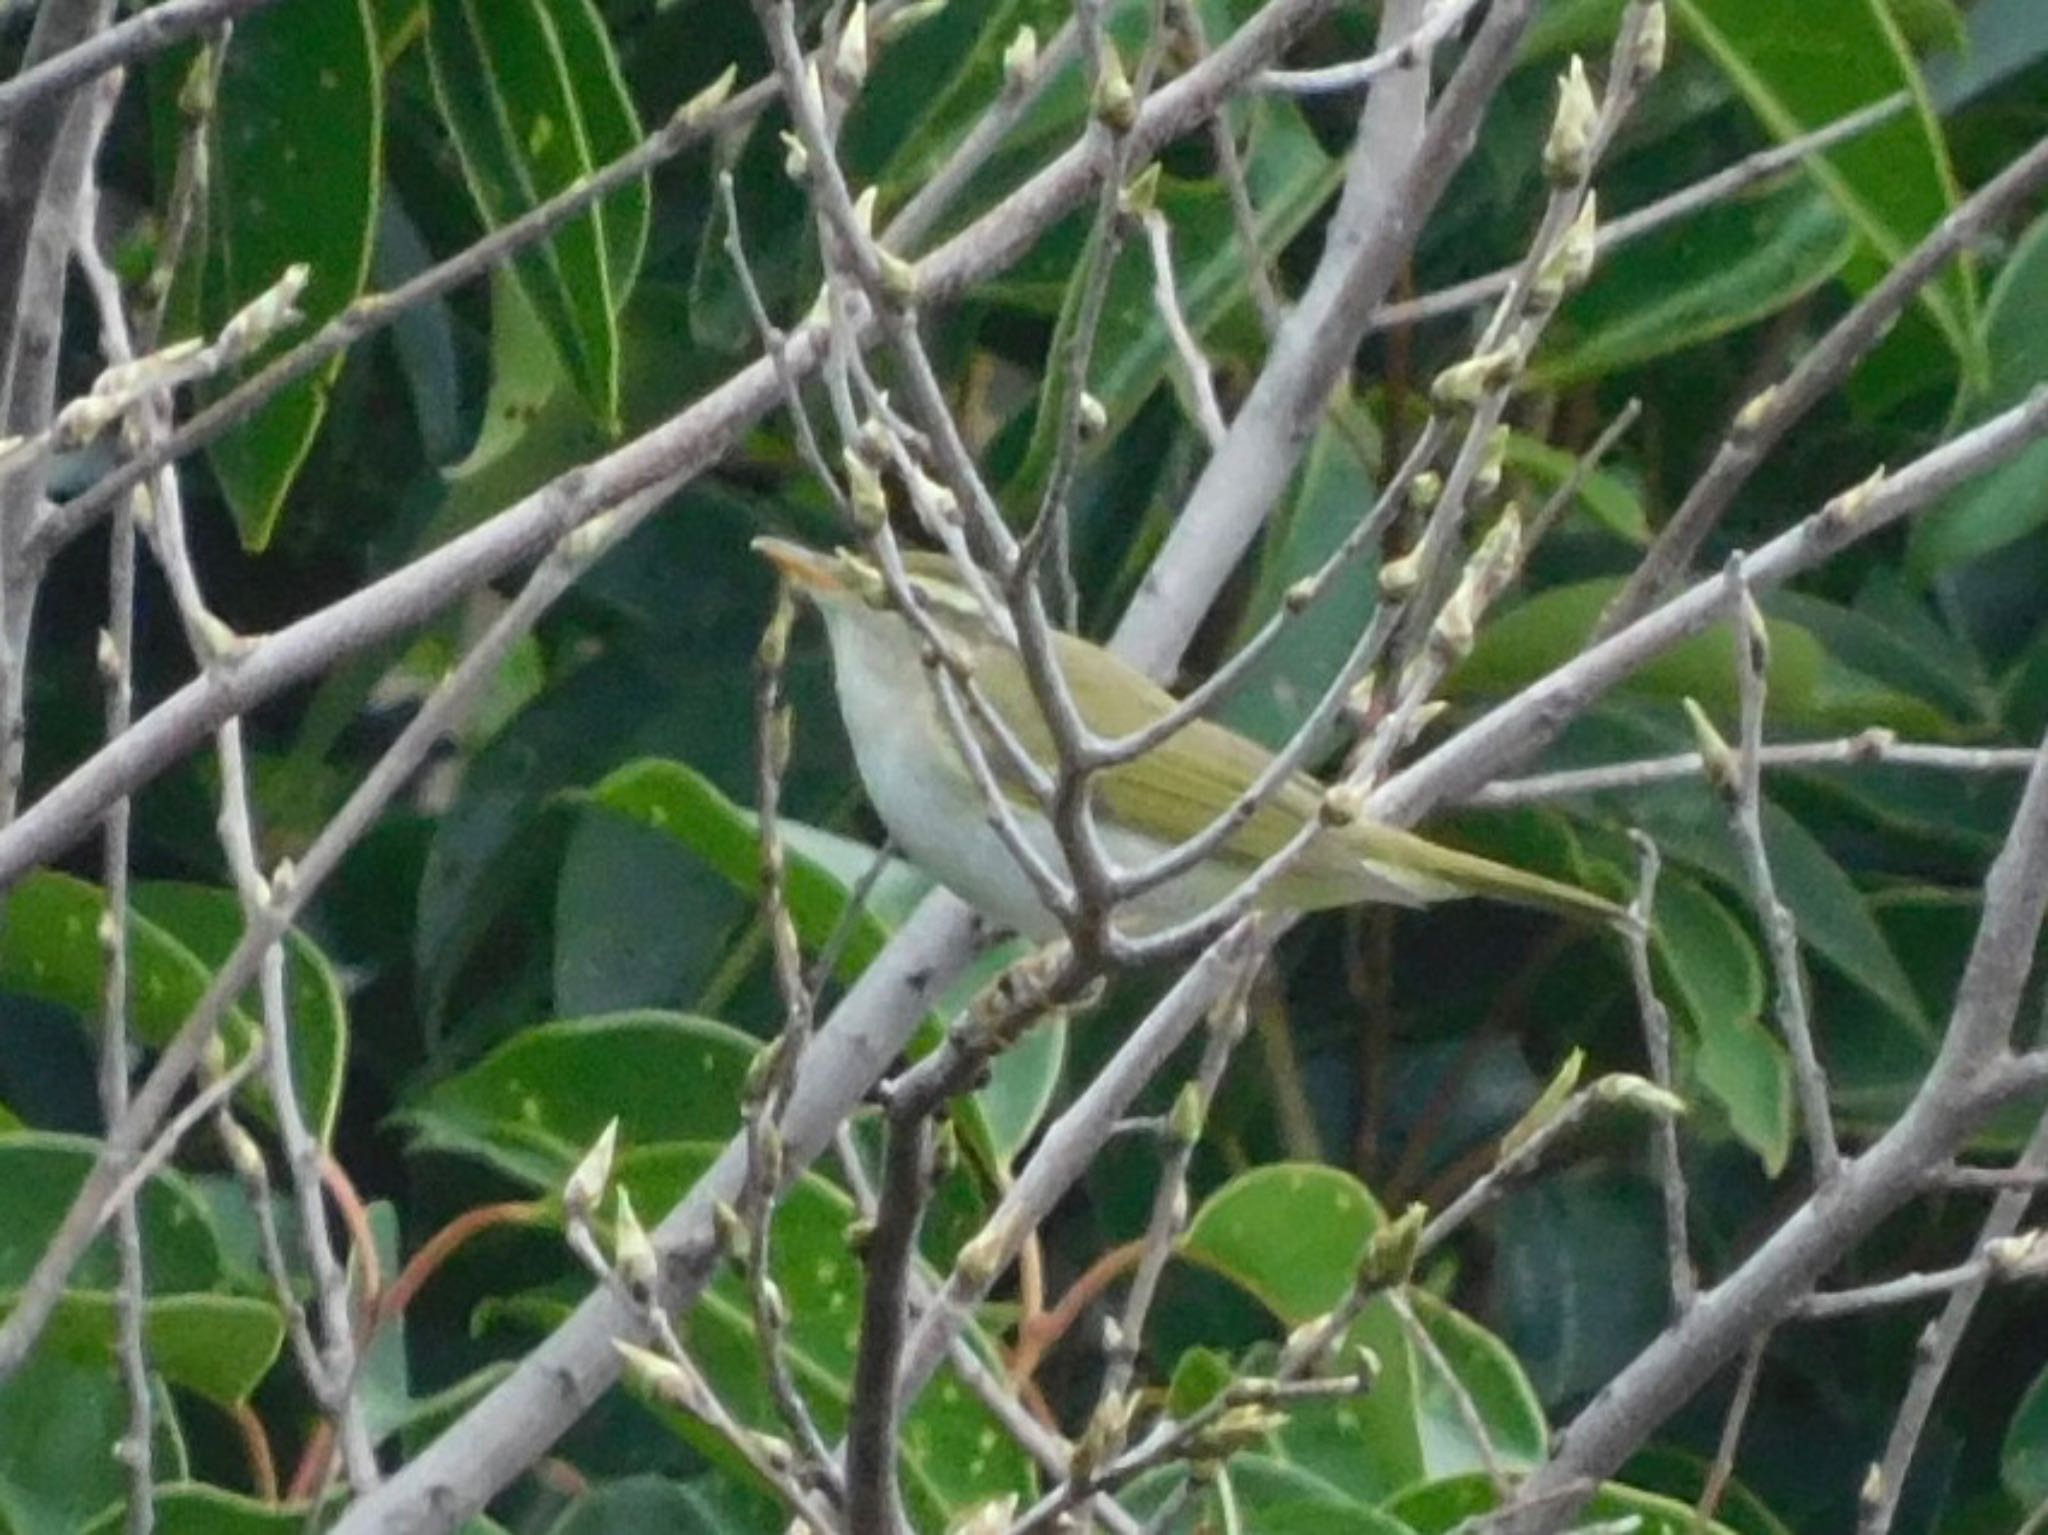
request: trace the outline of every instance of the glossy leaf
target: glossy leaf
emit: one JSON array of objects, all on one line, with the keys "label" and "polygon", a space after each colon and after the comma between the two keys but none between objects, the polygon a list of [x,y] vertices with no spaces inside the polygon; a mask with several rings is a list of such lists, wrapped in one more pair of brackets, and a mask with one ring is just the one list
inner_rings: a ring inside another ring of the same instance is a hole
[{"label": "glossy leaf", "polygon": [[[1425,1357],[1416,1361],[1421,1426],[1428,1476],[1439,1477],[1486,1468],[1489,1452],[1496,1463],[1514,1469],[1531,1469],[1547,1457],[1549,1433],[1542,1407],[1522,1367],[1504,1343],[1483,1326],[1417,1286],[1407,1292],[1416,1316],[1455,1378],[1455,1385]],[[1476,1412],[1487,1433],[1484,1447],[1475,1440],[1459,1395]]]},{"label": "glossy leaf", "polygon": [[618,1118],[622,1146],[633,1147],[667,1141],[716,1139],[737,1130],[742,1085],[760,1042],[712,1019],[647,1011],[551,1023],[525,1030],[468,1070],[440,1082],[402,1116],[423,1147],[477,1155],[540,1189],[556,1189],[611,1119]]},{"label": "glossy leaf", "polygon": [[[2048,522],[2048,445],[2037,442],[2012,459],[1963,485],[1911,525],[1908,568],[1924,579],[2007,546]],[[2031,224],[2001,271],[1987,303],[1984,323],[1990,373],[1984,388],[1963,397],[1963,418],[1977,422],[2019,403],[2048,376],[2048,214]]]},{"label": "glossy leaf", "polygon": [[1790,1149],[1792,1102],[1789,1056],[1774,1034],[1759,1022],[1766,999],[1762,961],[1750,934],[1719,899],[1678,870],[1667,870],[1659,881],[1655,929],[1656,952],[1671,991],[1666,994],[1691,1021],[1695,1046],[1691,1065],[1700,1085],[1720,1104],[1736,1137],[1755,1151],[1771,1175],[1782,1170]]},{"label": "glossy leaf", "polygon": [[2048,1367],[2032,1381],[2007,1426],[2000,1461],[2000,1474],[2005,1488],[2026,1507],[2033,1508],[2048,1503]]},{"label": "glossy leaf", "polygon": [[[1117,255],[1088,376],[1088,389],[1103,405],[1110,435],[1127,425],[1161,381],[1176,355],[1153,296],[1154,273],[1144,241],[1132,240]],[[1173,229],[1176,277],[1183,316],[1198,340],[1217,324],[1247,292],[1247,278],[1226,192],[1213,181],[1187,182],[1163,175],[1157,194],[1157,204]],[[1269,258],[1291,239],[1334,190],[1342,167],[1323,150],[1295,108],[1278,97],[1260,101],[1245,158],[1246,178],[1258,216],[1262,248]],[[1048,365],[1024,463],[1004,491],[1012,506],[1021,515],[1033,510],[1052,468],[1065,395],[1065,368]],[[1079,260],[1053,258],[1063,297],[1050,357],[1059,360],[1077,323],[1084,275]],[[998,282],[994,293],[1008,297],[1015,289]]]},{"label": "glossy leaf", "polygon": [[1332,1167],[1303,1163],[1280,1163],[1254,1169],[1230,1181],[1201,1204],[1179,1245],[1180,1256],[1233,1280],[1290,1328],[1331,1309],[1349,1292],[1367,1241],[1385,1220],[1372,1197],[1352,1176]]},{"label": "glossy leaf", "polygon": [[[324,1141],[331,1137],[340,1106],[347,1065],[349,1023],[343,983],[330,962],[312,941],[296,931],[288,937],[287,1006],[294,1080],[304,1112],[316,1134]],[[239,898],[228,890],[194,884],[150,882],[139,885],[131,892],[136,914],[153,923],[191,951],[210,972],[226,960],[244,932]],[[252,1089],[252,1099],[268,1109],[267,1089]],[[258,1005],[253,994],[246,1006],[253,1019]]]},{"label": "glossy leaf", "polygon": [[[160,1046],[170,1040],[201,998],[218,966],[241,935],[241,904],[231,891],[196,885],[140,884],[132,892],[130,958],[132,1026],[142,1043]],[[64,875],[39,871],[19,881],[7,898],[4,926],[0,926],[0,986],[69,1008],[83,1019],[97,1019],[102,1007],[104,958],[97,933],[105,902],[97,887]],[[339,1102],[347,1051],[347,1018],[340,983],[327,961],[309,941],[295,933],[289,938],[288,995],[295,1080],[307,1118],[323,1139],[331,1132]],[[260,1036],[253,994],[225,1020],[225,1036],[238,1053]],[[268,1115],[268,1097],[260,1082],[246,1089],[251,1102]]]},{"label": "glossy leaf", "polygon": [[[240,381],[358,296],[365,280],[375,236],[382,148],[381,75],[370,18],[363,0],[297,0],[289,5],[262,8],[236,25],[210,124],[210,182],[203,251],[181,271],[174,309],[179,326],[215,337],[228,319],[300,262],[310,267],[310,280],[297,306],[306,319],[222,380],[223,386]],[[246,424],[213,443],[210,458],[245,546],[259,550],[269,543],[291,484],[304,462],[324,415],[338,360],[278,396]]]},{"label": "glossy leaf", "polygon": [[[681,762],[647,759],[620,768],[590,790],[590,801],[676,839],[750,897],[759,891],[759,846],[754,813],[734,804],[701,774]],[[791,914],[806,945],[815,948],[827,943],[873,858],[873,851],[849,840],[790,820],[784,823]],[[857,976],[879,951],[890,931],[908,915],[929,885],[902,861],[892,860],[854,920],[839,969],[843,977]]]},{"label": "glossy leaf", "polygon": [[[1275,749],[1293,734],[1336,674],[1377,604],[1376,550],[1361,551],[1314,605],[1291,618],[1235,691],[1211,713],[1220,722]],[[1371,442],[1369,418],[1353,404],[1335,403],[1312,439],[1295,491],[1267,543],[1257,588],[1237,636],[1241,646],[1283,605],[1288,589],[1320,568],[1372,504],[1376,492],[1374,467],[1361,456],[1361,439]]]},{"label": "glossy leaf", "polygon": [[[0,1297],[24,1285],[92,1166],[99,1144],[83,1137],[21,1130],[0,1136]],[[207,1205],[186,1181],[173,1174],[160,1174],[145,1185],[141,1197],[141,1221],[153,1292],[160,1294],[210,1290],[221,1281],[221,1249]],[[118,1264],[110,1235],[102,1233],[70,1275],[70,1283],[85,1291],[112,1291],[118,1280]]]},{"label": "glossy leaf", "polygon": [[[273,1300],[231,1295],[197,1292],[151,1295],[145,1306],[145,1339],[150,1368],[171,1383],[225,1407],[247,1402],[277,1359],[285,1337],[285,1324]],[[117,1330],[115,1297],[110,1292],[67,1290],[38,1346],[83,1367],[110,1372],[114,1371]]]},{"label": "glossy leaf", "polygon": [[[1885,685],[1847,665],[1801,625],[1778,615],[1774,603],[1768,615],[1772,655],[1767,675],[1772,726],[1832,732],[1885,724],[1913,737],[1942,736],[1953,728],[1946,714],[1922,698]],[[1451,696],[1507,695],[1578,655],[1617,583],[1603,579],[1550,588],[1508,610],[1485,626],[1473,655],[1451,676],[1447,689]],[[1735,663],[1725,624],[1674,647],[1639,669],[1624,686],[1625,694],[1697,699],[1719,718],[1732,718],[1737,705]]]},{"label": "glossy leaf", "polygon": [[1710,342],[1790,306],[1840,273],[1856,251],[1856,236],[1849,222],[1823,197],[1798,189],[1770,198],[1719,205],[1612,253],[1599,264],[1588,287],[1567,302],[1528,371],[1531,385],[1538,388],[1563,389],[1620,374],[1643,363]]},{"label": "glossy leaf", "polygon": [[[1482,1472],[1468,1474],[1439,1480],[1411,1489],[1388,1503],[1387,1510],[1419,1535],[1443,1535],[1470,1520],[1477,1521],[1500,1504],[1498,1484]],[[1698,1519],[1692,1506],[1616,1483],[1605,1483],[1575,1512],[1574,1519],[1593,1525],[1630,1520],[1636,1535],[1732,1535],[1719,1521]]]},{"label": "glossy leaf", "polygon": [[[155,1497],[155,1535],[300,1535],[313,1517],[305,1504],[280,1504],[248,1497],[222,1488],[195,1483],[158,1486]],[[125,1506],[116,1506],[92,1522],[82,1535],[120,1535],[127,1527]],[[461,1526],[458,1535],[504,1535],[503,1527],[488,1518],[476,1515]]]},{"label": "glossy leaf", "polygon": [[[1914,92],[1916,109],[1863,135],[1811,164],[1811,173],[1855,227],[1865,247],[1844,274],[1853,290],[1865,291],[1941,221],[1957,199],[1945,141],[1909,51],[1882,0],[1812,0],[1790,9],[1772,0],[1680,0],[1675,14],[1739,90],[1776,139],[1789,139],[1901,90]],[[1975,281],[1967,261],[1923,291],[1923,306],[1940,330],[1966,379],[1981,379],[1984,363]],[[1890,368],[1880,395],[1891,400],[1928,382],[1910,328],[1875,356],[1880,370]],[[1910,360],[1924,371],[1920,378],[1904,374]]]},{"label": "glossy leaf", "polygon": [[[500,227],[630,147],[641,136],[599,16],[589,0],[432,0],[428,7],[428,46],[436,95],[480,214],[490,227]],[[600,423],[616,425],[619,407],[619,314],[637,276],[648,223],[647,191],[638,183],[623,188],[514,261],[515,277],[580,393]]]}]

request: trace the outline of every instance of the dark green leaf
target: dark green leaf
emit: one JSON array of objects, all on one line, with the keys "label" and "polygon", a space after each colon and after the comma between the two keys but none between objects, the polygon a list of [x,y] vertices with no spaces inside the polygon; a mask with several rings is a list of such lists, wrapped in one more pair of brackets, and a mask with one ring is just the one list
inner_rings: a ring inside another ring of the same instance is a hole
[{"label": "dark green leaf", "polygon": [[713,1020],[678,1014],[636,1012],[547,1024],[523,1031],[469,1070],[438,1083],[402,1116],[426,1146],[478,1155],[540,1189],[556,1188],[612,1118],[619,1119],[622,1145],[632,1147],[663,1141],[713,1139],[737,1130],[742,1083],[760,1044],[751,1038]]},{"label": "dark green leaf", "polygon": [[[182,322],[213,337],[229,318],[299,262],[310,266],[310,280],[298,307],[312,326],[330,318],[358,296],[366,276],[375,235],[381,156],[381,76],[370,19],[363,0],[296,0],[290,5],[265,7],[236,25],[211,123],[209,206],[202,261],[186,264],[175,309]],[[248,423],[212,444],[211,459],[246,546],[258,550],[270,542],[284,499],[320,425],[339,360],[278,396]],[[304,333],[277,340],[222,382],[237,383]]]},{"label": "dark green leaf", "polygon": [[1855,251],[1856,237],[1847,220],[1822,197],[1802,189],[1766,199],[1719,205],[1615,252],[1597,267],[1590,285],[1566,304],[1529,372],[1533,387],[1560,389],[1619,374],[1653,359],[1701,345],[1786,308],[1839,273]]},{"label": "dark green leaf", "polygon": [[[436,95],[479,211],[489,226],[499,227],[579,180],[638,140],[639,130],[602,26],[589,0],[432,0],[428,7],[428,43]],[[601,424],[615,427],[619,409],[619,316],[637,275],[649,218],[646,188],[635,182],[560,228],[544,246],[530,248],[512,265],[519,285],[585,402]]]}]

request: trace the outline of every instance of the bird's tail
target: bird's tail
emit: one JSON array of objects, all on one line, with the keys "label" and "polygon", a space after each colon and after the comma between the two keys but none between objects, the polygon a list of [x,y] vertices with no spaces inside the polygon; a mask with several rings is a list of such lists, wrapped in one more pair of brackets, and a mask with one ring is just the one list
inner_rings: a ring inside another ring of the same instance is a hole
[{"label": "bird's tail", "polygon": [[1377,873],[1411,891],[1422,902],[1477,895],[1542,910],[1578,920],[1610,924],[1626,916],[1623,908],[1593,892],[1438,844],[1401,829],[1362,820],[1345,827],[1346,837]]}]

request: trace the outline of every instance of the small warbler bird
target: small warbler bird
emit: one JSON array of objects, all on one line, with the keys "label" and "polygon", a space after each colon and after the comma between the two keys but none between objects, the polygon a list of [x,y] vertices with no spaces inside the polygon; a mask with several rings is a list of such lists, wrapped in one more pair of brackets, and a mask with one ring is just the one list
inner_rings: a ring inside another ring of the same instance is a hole
[{"label": "small warbler bird", "polygon": [[[958,748],[923,662],[925,639],[889,601],[882,575],[868,559],[844,549],[830,554],[764,536],[753,544],[823,616],[833,657],[839,702],[863,783],[890,835],[917,865],[987,917],[1038,941],[1059,935],[1060,925],[997,832],[976,775]],[[1310,821],[1319,828],[1289,869],[1261,895],[1265,907],[1304,911],[1375,902],[1413,906],[1478,894],[1604,923],[1622,915],[1615,905],[1587,891],[1441,846],[1400,829],[1359,818],[1337,824],[1323,816],[1324,785],[1297,773],[1205,861],[1118,906],[1118,924],[1130,932],[1155,931],[1198,917],[1224,898]],[[1095,815],[1101,846],[1119,871],[1140,869],[1199,833],[1245,794],[1273,758],[1264,747],[1215,723],[1197,719],[1133,760],[1103,770],[1095,780]],[[945,555],[905,554],[909,585],[936,630],[969,661],[978,690],[1032,759],[1050,776],[1057,762],[1054,744],[1020,658],[1000,637]],[[1079,637],[1055,633],[1055,656],[1082,719],[1098,737],[1114,740],[1143,729],[1175,708],[1173,696],[1112,653]],[[1052,822],[1014,772],[1005,773],[1003,750],[985,741],[983,754],[1032,847],[1064,881],[1069,877]]]}]

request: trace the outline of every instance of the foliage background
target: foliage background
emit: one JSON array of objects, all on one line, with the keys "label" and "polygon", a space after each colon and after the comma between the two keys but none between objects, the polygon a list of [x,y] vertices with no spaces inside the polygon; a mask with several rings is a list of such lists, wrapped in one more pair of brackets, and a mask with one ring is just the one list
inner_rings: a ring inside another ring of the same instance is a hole
[{"label": "foliage background", "polygon": [[[778,1025],[752,896],[752,667],[771,582],[746,543],[757,532],[834,538],[786,425],[772,420],[578,586],[505,670],[489,707],[384,818],[306,922],[294,963],[302,1074],[336,1158],[367,1203],[388,1272],[465,1211],[546,1199],[614,1114],[633,1149],[627,1177],[656,1210],[735,1124],[750,1042]],[[1601,177],[1603,215],[1901,88],[1912,107],[1828,160],[1705,210],[1605,259],[1537,356],[1510,472],[1538,490],[1632,397],[1644,413],[1453,682],[1451,723],[1481,710],[1577,647],[1613,583],[1719,439],[1728,418],[1955,202],[2048,131],[2048,22],[2036,6],[1942,0],[1689,0],[1679,41]],[[200,568],[222,617],[258,633],[346,592],[680,407],[758,348],[721,244],[713,171],[729,165],[769,307],[793,320],[816,291],[808,213],[784,175],[774,116],[667,166],[491,280],[410,313],[185,473]],[[1346,1283],[1371,1215],[1458,1188],[1575,1045],[1604,1069],[1638,1063],[1622,955],[1593,936],[1489,905],[1310,923],[1288,941],[1197,1159],[1192,1233],[1144,1353],[1159,1380],[1241,1356],[1328,1304]],[[750,9],[739,0],[292,0],[237,28],[209,131],[217,149],[199,256],[181,267],[173,329],[211,331],[291,260],[310,260],[314,321],[389,287],[621,151],[734,64],[751,80],[767,67]],[[2048,447],[1769,602],[1775,739],[1894,729],[1903,738],[2032,746],[2048,726]],[[2018,780],[1893,768],[1817,769],[1768,782],[1771,852],[1799,920],[1844,1131],[1886,1123],[1926,1070]],[[1570,801],[1540,810],[1460,813],[1436,829],[1461,843],[1618,892],[1629,887],[1631,825],[1665,849],[1658,961],[1681,1031],[1696,1235],[1709,1274],[1756,1242],[1801,1171],[1765,968],[1720,809],[1691,782]],[[1511,1195],[1425,1287],[1443,1302],[1438,1326],[1503,1449],[1540,1455],[1545,1423],[1566,1420],[1663,1322],[1663,1247],[1639,1129],[1613,1125]],[[1754,544],[1860,477],[2014,401],[2048,376],[2048,218],[2022,222],[1949,275],[1776,457],[1725,522],[1717,552]],[[228,1175],[202,1141],[155,1187],[152,1335],[170,1465],[210,1488],[249,1492],[252,1418],[289,1472],[311,1425]],[[97,1002],[96,870],[83,854],[10,895],[0,950],[0,1286],[21,1282],[98,1125],[89,1017]],[[1723,1517],[1732,1527],[1839,1527],[1904,1382],[1917,1311],[1783,1331]],[[1099,347],[1096,387],[1113,429],[1090,451],[1076,504],[1084,626],[1103,633],[1201,461],[1137,248],[1124,253]],[[579,1292],[552,1213],[540,1207],[464,1246],[379,1336],[366,1386],[379,1433],[417,1444]],[[2009,1529],[2048,1497],[2048,1337],[2037,1295],[2000,1295],[1978,1325],[1924,1446],[1906,1521],[1915,1529]],[[1417,426],[1419,389],[1470,338],[1461,319],[1376,334],[1276,521],[1205,633],[1194,669],[1226,653],[1332,545]],[[499,599],[481,597],[401,647],[347,663],[250,721],[265,852],[302,848]],[[715,1449],[616,1395],[494,1514],[509,1529],[771,1529],[781,1526]],[[117,1526],[120,1404],[87,1272],[56,1345],[0,1393],[0,1524],[22,1532]],[[1078,215],[928,328],[961,413],[1007,503],[1025,505],[1045,474],[1045,361],[1086,220]],[[1245,1472],[1261,1528],[1449,1523],[1471,1457],[1454,1412],[1424,1388],[1370,1432],[1333,1416]],[[1041,0],[956,3],[883,50],[844,137],[886,215],[930,174],[989,98],[1017,27],[1062,9]],[[1620,5],[1562,0],[1546,8],[1403,286],[1423,294],[1514,260],[1544,196],[1533,146],[1570,50],[1604,47]],[[193,759],[137,803],[138,1025],[161,1039],[239,922],[213,833],[211,762]],[[785,803],[800,835],[799,918],[827,931],[874,845],[813,632],[791,674],[800,740]],[[1308,270],[1351,126],[1349,103],[1260,96],[1233,119],[1283,291]],[[106,605],[103,539],[80,539],[52,568],[38,616],[28,798],[95,744],[94,642]],[[1244,256],[1205,148],[1190,141],[1165,158],[1183,298],[1230,400],[1259,366]],[[1733,670],[1719,638],[1672,655],[1573,728],[1547,766],[1687,749],[1679,705],[1733,718]],[[1007,1162],[1092,1069],[1158,981],[1119,987],[1097,1015],[1008,1059],[969,1120],[984,1162]],[[180,133],[180,52],[126,96],[101,166],[124,273],[146,273]],[[1285,737],[1374,601],[1369,570],[1295,633],[1222,714],[1254,735]],[[1054,1297],[1143,1225],[1156,1154],[1118,1142],[1043,1234]],[[1940,1265],[1967,1243],[1979,1206],[1963,1196],[1914,1205],[1840,1282]],[[1049,93],[949,215],[950,228],[1069,141],[1087,104],[1079,83]],[[811,1386],[843,1399],[849,1355],[836,1316],[857,1276],[817,1272],[795,1296]],[[1716,1434],[1725,1390],[1696,1404],[1626,1478],[1690,1497]],[[934,1408],[927,1509],[956,1509],[1024,1474],[1008,1462],[962,1472],[960,1413]],[[144,702],[189,675],[167,594],[145,581],[137,649]],[[1091,1400],[1093,1329],[1078,1325],[1042,1363],[1048,1407],[1071,1415]],[[847,1218],[822,1181],[786,1217],[785,1257],[828,1250]],[[950,1180],[929,1248],[935,1256],[987,1207],[987,1165]],[[846,959],[850,971],[914,901],[917,876],[892,870]],[[730,1305],[700,1343],[743,1399],[745,1323]],[[1371,18],[1346,11],[1299,50],[1305,61],[1363,54]],[[94,327],[73,295],[61,394],[97,373]],[[217,1495],[167,1499],[165,1519],[227,1529]],[[1323,1190],[1356,1218],[1298,1230],[1303,1190]],[[297,1526],[236,1503],[237,1528]],[[88,453],[63,466],[74,487],[105,467]],[[1203,7],[1213,37],[1236,18],[1224,0]]]}]

